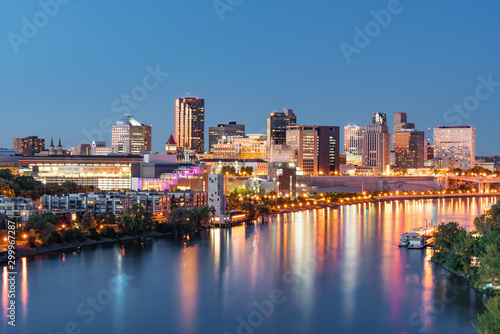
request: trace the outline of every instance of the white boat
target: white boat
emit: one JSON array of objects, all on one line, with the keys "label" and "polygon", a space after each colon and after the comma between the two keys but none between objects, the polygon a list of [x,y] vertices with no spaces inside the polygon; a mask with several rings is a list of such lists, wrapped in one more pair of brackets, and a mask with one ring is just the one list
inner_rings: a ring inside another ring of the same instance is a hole
[{"label": "white boat", "polygon": [[409,240],[420,236],[420,233],[416,232],[407,232],[409,233],[405,233],[400,236],[400,247],[405,247],[409,246]]},{"label": "white boat", "polygon": [[431,236],[421,235],[416,237],[409,239],[409,243],[408,248],[411,249],[421,249],[426,247],[431,244],[435,241],[435,237]]},{"label": "white boat", "polygon": [[430,244],[434,242],[435,238],[433,236],[434,232],[436,228],[432,226],[432,222],[426,222],[425,227],[417,228],[410,232],[405,233],[400,236],[400,247],[406,247],[416,249],[425,247]]}]

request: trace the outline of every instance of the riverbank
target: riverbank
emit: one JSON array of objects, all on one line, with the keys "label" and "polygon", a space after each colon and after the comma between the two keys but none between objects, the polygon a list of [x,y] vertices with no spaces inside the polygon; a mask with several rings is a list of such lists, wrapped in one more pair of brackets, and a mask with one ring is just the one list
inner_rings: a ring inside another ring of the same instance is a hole
[{"label": "riverbank", "polygon": [[495,288],[483,289],[475,284],[475,283],[469,275],[451,269],[444,264],[440,263],[439,261],[433,260],[431,258],[430,262],[434,263],[437,265],[450,273],[460,277],[468,281],[470,287],[477,292],[488,296],[500,294],[500,286],[496,286]]},{"label": "riverbank", "polygon": [[[150,232],[141,236],[126,236],[116,239],[103,238],[100,240],[87,239],[83,242],[67,243],[55,244],[48,246],[38,246],[34,249],[24,246],[16,246],[16,258],[31,257],[48,253],[61,253],[68,250],[108,244],[114,244],[141,239],[155,239],[168,237],[174,235],[174,233]],[[0,259],[0,264],[4,264],[8,259]]]}]

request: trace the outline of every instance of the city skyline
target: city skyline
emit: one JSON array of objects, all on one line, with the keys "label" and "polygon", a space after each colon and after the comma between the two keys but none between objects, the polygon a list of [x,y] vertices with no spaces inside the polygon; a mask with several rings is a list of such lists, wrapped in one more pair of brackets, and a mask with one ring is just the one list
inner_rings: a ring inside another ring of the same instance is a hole
[{"label": "city skyline", "polygon": [[[154,124],[153,151],[160,151],[174,129],[172,101],[181,95],[200,96],[206,100],[206,127],[231,120],[246,125],[248,133],[264,133],[265,119],[270,112],[291,108],[297,112],[299,123],[310,124],[299,115],[314,115],[314,124],[367,124],[365,115],[377,111],[389,113],[406,112],[421,129],[452,125],[471,125],[477,128],[477,155],[492,155],[500,153],[487,136],[494,131],[499,102],[496,56],[499,46],[491,42],[500,27],[494,15],[500,5],[491,1],[475,4],[437,4],[430,13],[424,3],[401,3],[402,11],[364,47],[348,63],[340,46],[343,42],[354,46],[355,27],[363,27],[374,19],[370,13],[388,8],[386,2],[363,4],[329,4],[304,8],[291,4],[255,2],[242,4],[230,12],[226,12],[222,21],[210,2],[169,4],[156,1],[149,5],[108,3],[104,5],[77,3],[61,6],[57,15],[15,52],[8,38],[3,38],[0,44],[2,83],[0,91],[0,106],[6,123],[23,126],[22,134],[12,126],[0,134],[0,146],[10,148],[12,138],[36,135],[41,138],[60,137],[68,148],[90,140],[85,134],[97,129],[108,139],[110,132],[101,131],[105,124],[113,123],[126,113],[130,113],[147,124]],[[23,17],[30,19],[40,10],[39,4],[2,1],[0,32],[22,34]],[[176,41],[197,38],[206,53],[171,52]],[[194,24],[186,26],[176,35],[166,33],[181,25],[183,19],[174,15],[180,11],[191,11]],[[464,28],[459,20],[445,23],[439,19],[443,16],[466,17],[481,23]],[[92,12],[102,13],[94,18],[96,26],[88,30],[81,20]],[[288,22],[301,22],[280,27],[274,18],[284,10]],[[474,105],[475,90],[479,85],[483,86],[479,106]],[[139,98],[127,104],[121,97],[134,93]],[[466,109],[454,108],[455,104],[473,103]],[[332,43],[320,43],[320,51],[310,52],[323,39]],[[309,64],[307,71],[298,71],[304,63]],[[121,13],[138,13],[131,19]],[[109,37],[118,42],[108,46]],[[55,135],[53,127],[61,129]],[[422,26],[424,16],[428,23]],[[220,45],[213,49],[207,45]]]}]

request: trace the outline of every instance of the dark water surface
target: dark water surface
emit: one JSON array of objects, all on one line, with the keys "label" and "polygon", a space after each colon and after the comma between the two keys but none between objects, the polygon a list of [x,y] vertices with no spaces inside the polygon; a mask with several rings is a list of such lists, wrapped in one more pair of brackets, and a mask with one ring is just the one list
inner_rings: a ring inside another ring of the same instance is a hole
[{"label": "dark water surface", "polygon": [[64,254],[49,254],[18,260],[16,328],[8,327],[6,319],[8,298],[7,269],[3,268],[0,333],[9,333],[306,333],[474,333],[471,322],[483,308],[483,296],[468,288],[467,283],[427,261],[432,250],[410,250],[397,248],[399,235],[422,225],[427,220],[440,221],[457,221],[470,229],[473,220],[492,199],[457,199],[453,200],[425,200],[353,205],[337,209],[323,209],[275,216],[270,224],[234,228],[229,230],[214,230],[187,240],[174,238],[132,242],[71,251]]}]

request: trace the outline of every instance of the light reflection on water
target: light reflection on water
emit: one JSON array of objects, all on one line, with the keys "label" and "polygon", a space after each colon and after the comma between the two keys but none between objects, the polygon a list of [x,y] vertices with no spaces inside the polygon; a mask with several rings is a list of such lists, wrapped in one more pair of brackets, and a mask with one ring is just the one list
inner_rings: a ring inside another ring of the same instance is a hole
[{"label": "light reflection on water", "polygon": [[[18,288],[18,324],[28,333],[61,332],[68,321],[75,321],[84,333],[125,333],[150,332],[195,333],[237,333],[240,319],[247,322],[250,315],[259,310],[256,305],[269,299],[274,290],[282,291],[286,302],[275,306],[271,315],[263,318],[262,324],[252,329],[256,333],[436,333],[440,332],[473,333],[470,322],[482,307],[482,296],[468,290],[461,292],[453,302],[445,302],[443,310],[435,311],[441,297],[452,289],[453,277],[428,261],[432,250],[410,250],[397,248],[399,235],[418,227],[431,220],[435,223],[454,220],[470,230],[475,216],[481,213],[488,202],[497,200],[471,198],[467,199],[400,201],[352,205],[334,209],[323,209],[273,216],[270,224],[246,226],[225,230],[216,229],[190,239],[163,239],[102,246],[77,252],[69,251],[62,255],[48,254],[19,261]],[[107,287],[110,280],[117,276],[130,275],[135,278],[88,324],[74,311],[78,305]],[[5,266],[2,277],[2,319],[0,333],[11,333],[5,322],[8,289]]]}]

